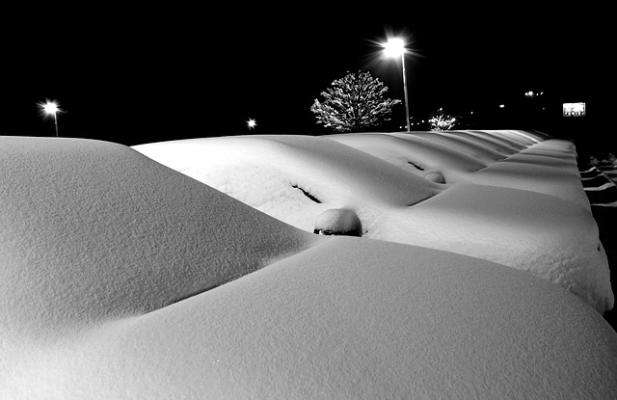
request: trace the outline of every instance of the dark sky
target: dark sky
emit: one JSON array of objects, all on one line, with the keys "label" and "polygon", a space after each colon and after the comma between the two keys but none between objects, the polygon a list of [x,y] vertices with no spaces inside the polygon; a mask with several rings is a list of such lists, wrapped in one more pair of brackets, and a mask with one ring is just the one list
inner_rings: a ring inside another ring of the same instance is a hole
[{"label": "dark sky", "polygon": [[401,97],[400,71],[395,63],[379,61],[373,41],[384,38],[387,31],[409,35],[419,56],[410,59],[409,77],[413,113],[421,117],[441,106],[453,112],[494,107],[519,97],[525,88],[543,89],[553,100],[591,98],[592,82],[601,74],[599,50],[607,39],[593,22],[595,11],[577,10],[559,15],[550,10],[491,10],[492,14],[454,12],[446,18],[440,11],[407,13],[401,9],[379,14],[368,12],[358,15],[308,11],[299,6],[277,12],[252,9],[218,14],[217,10],[184,9],[128,10],[122,8],[77,10],[61,19],[51,15],[16,21],[3,14],[0,107],[0,134],[51,135],[51,121],[42,119],[35,104],[47,98],[57,99],[66,112],[59,116],[61,135],[97,138],[131,144],[165,139],[247,133],[245,123],[249,116],[258,119],[257,133],[317,133],[308,107],[323,88],[348,70],[369,69],[388,84],[392,96]]}]

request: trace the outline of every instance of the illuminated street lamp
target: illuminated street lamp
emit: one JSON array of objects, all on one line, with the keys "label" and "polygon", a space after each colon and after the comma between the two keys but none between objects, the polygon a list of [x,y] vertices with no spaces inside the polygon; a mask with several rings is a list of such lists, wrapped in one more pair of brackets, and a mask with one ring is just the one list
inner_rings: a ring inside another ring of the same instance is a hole
[{"label": "illuminated street lamp", "polygon": [[253,130],[257,125],[256,120],[251,118],[247,120],[247,127],[251,130]]},{"label": "illuminated street lamp", "polygon": [[405,62],[405,55],[407,52],[405,40],[399,37],[391,37],[393,38],[388,38],[386,42],[381,44],[383,51],[383,56],[387,58],[401,59],[403,80],[406,120],[407,132],[411,131],[409,106],[407,84]]},{"label": "illuminated street lamp", "polygon": [[57,116],[57,113],[62,112],[62,111],[59,107],[56,101],[45,100],[47,101],[44,103],[40,103],[39,106],[44,116],[52,116],[54,120],[55,131],[57,137],[59,136]]}]

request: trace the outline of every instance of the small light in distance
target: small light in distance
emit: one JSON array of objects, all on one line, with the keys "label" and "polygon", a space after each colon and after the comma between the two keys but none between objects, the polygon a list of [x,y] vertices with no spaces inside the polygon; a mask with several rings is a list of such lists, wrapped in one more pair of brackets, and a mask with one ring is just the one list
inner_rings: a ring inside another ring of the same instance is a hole
[{"label": "small light in distance", "polygon": [[250,129],[254,129],[257,125],[257,123],[255,119],[250,118],[250,119],[247,120],[247,127]]}]

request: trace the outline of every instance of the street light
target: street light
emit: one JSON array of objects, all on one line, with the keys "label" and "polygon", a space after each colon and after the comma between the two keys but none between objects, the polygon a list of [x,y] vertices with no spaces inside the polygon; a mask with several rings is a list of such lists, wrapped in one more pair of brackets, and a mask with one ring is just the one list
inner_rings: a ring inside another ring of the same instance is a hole
[{"label": "street light", "polygon": [[385,43],[381,43],[381,47],[383,48],[383,55],[387,58],[401,59],[403,80],[406,120],[407,132],[411,132],[410,120],[410,116],[408,96],[405,62],[405,55],[407,52],[405,40],[399,37],[390,37]]},{"label": "street light", "polygon": [[58,127],[57,117],[57,113],[62,112],[62,111],[59,107],[56,101],[45,100],[47,101],[44,103],[40,103],[39,106],[42,112],[45,116],[53,116],[56,135],[57,137],[59,136]]},{"label": "street light", "polygon": [[257,124],[255,119],[250,118],[247,122],[247,126],[250,130],[254,129],[257,125]]}]

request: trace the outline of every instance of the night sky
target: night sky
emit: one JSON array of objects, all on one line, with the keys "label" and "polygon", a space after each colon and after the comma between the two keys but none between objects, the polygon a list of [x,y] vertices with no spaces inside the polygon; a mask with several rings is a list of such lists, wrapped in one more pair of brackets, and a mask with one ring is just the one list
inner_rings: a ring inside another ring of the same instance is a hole
[{"label": "night sky", "polygon": [[[109,140],[130,144],[178,138],[247,134],[246,119],[256,118],[258,126],[254,133],[323,133],[314,123],[309,108],[314,98],[334,79],[348,72],[366,68],[385,81],[394,97],[402,98],[400,69],[395,62],[379,60],[375,41],[385,38],[387,32],[408,34],[418,55],[408,60],[412,114],[422,119],[441,106],[453,114],[474,110],[487,116],[473,128],[527,128],[528,122],[494,116],[498,103],[518,104],[525,89],[544,89],[549,114],[558,119],[561,101],[585,100],[597,122],[603,106],[592,95],[593,82],[604,73],[601,50],[608,38],[587,10],[573,10],[565,15],[531,9],[513,13],[502,9],[493,10],[492,17],[478,13],[465,15],[454,12],[448,19],[437,11],[405,14],[402,10],[385,13],[365,13],[357,18],[338,10],[336,14],[303,11],[303,7],[281,10],[283,14],[245,10],[241,15],[200,10],[79,10],[79,17],[33,19],[5,24],[11,17],[3,14],[0,107],[0,134],[44,136],[54,134],[51,120],[41,118],[36,103],[48,98],[58,100],[65,113],[59,115],[61,135]],[[402,123],[403,110],[400,106],[393,116]]]}]

